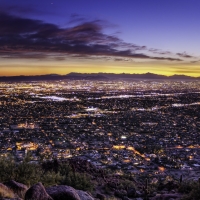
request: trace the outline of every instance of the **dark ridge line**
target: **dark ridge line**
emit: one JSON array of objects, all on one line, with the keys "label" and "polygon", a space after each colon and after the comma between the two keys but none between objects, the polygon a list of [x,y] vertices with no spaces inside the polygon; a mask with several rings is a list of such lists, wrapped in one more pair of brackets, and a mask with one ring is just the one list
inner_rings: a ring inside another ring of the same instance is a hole
[{"label": "dark ridge line", "polygon": [[129,80],[131,79],[156,80],[200,80],[200,77],[194,77],[183,75],[178,75],[168,76],[155,74],[151,73],[139,74],[128,74],[124,73],[120,74],[110,73],[77,73],[73,72],[65,75],[54,74],[25,76],[21,75],[22,76],[0,76],[0,82],[20,82],[25,81],[23,82],[36,81],[50,81],[69,80],[107,80],[124,79]]}]

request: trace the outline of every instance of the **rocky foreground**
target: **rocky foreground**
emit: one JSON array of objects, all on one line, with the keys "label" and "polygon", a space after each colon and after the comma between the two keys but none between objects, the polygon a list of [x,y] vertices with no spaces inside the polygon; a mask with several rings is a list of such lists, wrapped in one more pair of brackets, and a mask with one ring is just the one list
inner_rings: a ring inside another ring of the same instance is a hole
[{"label": "rocky foreground", "polygon": [[[34,181],[32,185],[27,184],[23,184],[16,180],[4,181],[0,184],[0,200],[118,200],[168,200],[200,200],[200,181],[187,182],[182,180],[182,175],[180,180],[176,180],[171,177],[151,177],[147,178],[128,175],[122,175],[96,167],[86,160],[75,159],[68,161],[69,168],[71,175],[65,176],[68,178],[78,178],[77,174],[85,174],[79,177],[86,177],[90,178],[90,187],[92,184],[92,188],[90,191],[85,184],[85,189],[76,189],[81,186],[76,182],[73,187],[65,182],[56,183],[52,186],[42,181]],[[63,170],[67,167],[56,161],[57,162],[43,163],[43,168],[48,171],[48,170],[62,172],[61,169]],[[88,182],[82,182],[83,185]]]},{"label": "rocky foreground", "polygon": [[1,190],[4,190],[4,193],[5,197],[0,198],[2,200],[93,200],[97,199],[101,200],[112,199],[119,199],[126,200],[130,199],[139,200],[147,199],[156,200],[171,200],[175,199],[177,200],[181,199],[181,195],[176,193],[175,192],[174,190],[170,193],[166,191],[162,191],[162,194],[154,194],[154,197],[143,196],[142,194],[135,194],[135,192],[131,191],[130,190],[128,194],[126,191],[116,192],[116,196],[119,196],[117,197],[106,197],[106,195],[99,193],[96,194],[96,197],[94,197],[89,193],[85,191],[79,190],[73,189],[75,188],[65,185],[61,185],[53,186],[45,188],[42,183],[38,183],[34,185],[29,188],[25,185],[21,183],[19,183],[13,180],[10,181],[3,184],[1,182],[0,186]]},{"label": "rocky foreground", "polygon": [[[75,190],[74,188],[65,185],[53,186],[45,188],[42,183],[38,183],[34,185],[29,188],[25,185],[17,182],[13,180],[10,181],[3,184],[0,184],[0,188],[2,188],[5,192],[6,193],[7,191],[7,197],[3,198],[0,199],[5,200],[23,200],[21,199],[30,200],[92,200],[94,199],[91,195],[84,191],[79,190]],[[13,197],[11,198],[7,198],[8,196]]]}]

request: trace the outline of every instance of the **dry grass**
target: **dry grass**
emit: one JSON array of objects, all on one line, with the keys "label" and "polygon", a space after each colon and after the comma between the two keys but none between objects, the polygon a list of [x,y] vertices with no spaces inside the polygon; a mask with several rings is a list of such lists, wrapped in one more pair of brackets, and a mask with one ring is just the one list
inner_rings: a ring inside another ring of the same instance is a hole
[{"label": "dry grass", "polygon": [[15,195],[12,190],[11,190],[5,186],[5,187],[1,185],[0,186],[0,198],[15,198]]}]

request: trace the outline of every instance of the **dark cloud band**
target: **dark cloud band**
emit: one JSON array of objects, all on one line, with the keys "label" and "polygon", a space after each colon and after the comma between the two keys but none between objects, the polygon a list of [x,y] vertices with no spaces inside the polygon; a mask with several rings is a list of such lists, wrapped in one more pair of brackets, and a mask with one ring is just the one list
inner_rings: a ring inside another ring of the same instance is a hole
[{"label": "dark cloud band", "polygon": [[[148,55],[141,53],[135,53],[138,51],[148,49],[144,46],[140,46],[128,43],[126,43],[117,37],[112,35],[108,35],[103,33],[103,26],[102,21],[96,20],[85,22],[81,19],[81,23],[75,26],[67,28],[61,28],[54,24],[48,23],[38,20],[17,17],[0,11],[0,57],[6,57],[5,55],[16,58],[18,55],[22,58],[38,58],[40,59],[45,58],[48,53],[56,53],[63,54],[63,56],[72,55],[77,55],[82,57],[86,56],[109,56],[127,58],[162,60],[173,61],[182,61],[182,59],[170,57],[156,57]],[[182,55],[176,54],[180,57]],[[181,57],[186,57],[186,55]],[[40,52],[40,54],[36,53]]]}]

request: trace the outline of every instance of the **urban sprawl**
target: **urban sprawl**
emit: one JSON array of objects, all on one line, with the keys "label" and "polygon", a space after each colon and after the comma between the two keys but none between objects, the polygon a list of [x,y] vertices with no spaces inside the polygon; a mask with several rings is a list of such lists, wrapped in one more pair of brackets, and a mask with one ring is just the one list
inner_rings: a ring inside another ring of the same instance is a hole
[{"label": "urban sprawl", "polygon": [[6,83],[0,83],[0,156],[13,155],[17,162],[21,162],[29,151],[31,154],[31,162],[39,162],[40,160],[65,159],[77,157],[87,160],[98,167],[114,169],[118,174],[126,172],[134,174],[143,173],[158,174],[170,172],[178,175],[184,173],[200,172],[200,97],[200,81],[159,81],[155,80],[149,81],[145,80],[129,81],[117,80],[109,81],[67,80],[65,81],[53,81]]}]

